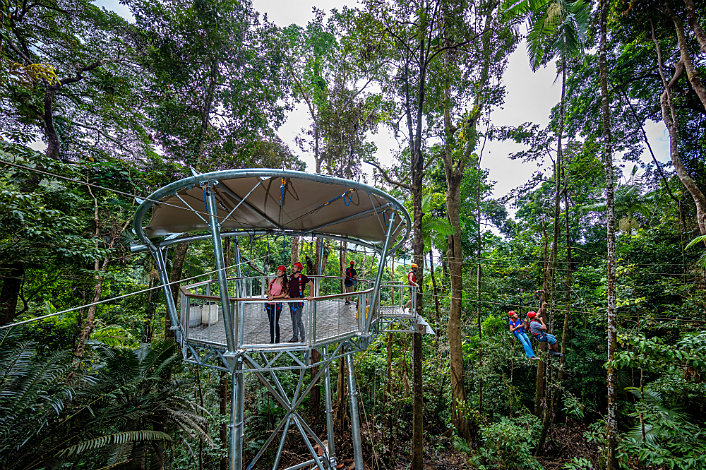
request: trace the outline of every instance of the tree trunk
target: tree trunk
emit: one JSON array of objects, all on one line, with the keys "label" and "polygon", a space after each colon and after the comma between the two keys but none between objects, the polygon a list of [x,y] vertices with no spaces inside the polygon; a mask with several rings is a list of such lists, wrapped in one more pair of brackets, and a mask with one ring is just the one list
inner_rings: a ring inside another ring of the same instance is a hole
[{"label": "tree trunk", "polygon": [[463,289],[461,236],[459,211],[460,205],[460,179],[454,175],[449,175],[447,170],[447,196],[446,200],[447,216],[455,231],[449,238],[448,251],[450,278],[450,304],[447,328],[447,335],[449,346],[449,357],[451,380],[452,402],[452,422],[461,437],[466,440],[470,440],[471,435],[469,422],[462,410],[466,402],[465,385],[465,379],[462,344],[462,325],[461,316]]},{"label": "tree trunk", "polygon": [[339,253],[339,270],[341,279],[340,284],[341,293],[345,291],[345,285],[344,285],[346,265],[347,251],[347,247],[346,242],[340,240]]},{"label": "tree trunk", "polygon": [[[543,360],[538,360],[537,365],[535,389],[534,412],[535,416],[540,416],[542,412],[546,397],[546,390],[545,386],[547,363]],[[549,243],[546,231],[546,226],[544,221],[542,221],[542,237],[544,245],[543,280],[543,285],[542,292],[539,297],[540,310],[542,303],[546,298],[546,293],[549,287],[550,279],[550,268],[552,260],[549,254]],[[546,343],[537,343],[537,349],[543,351],[547,350]]]},{"label": "tree trunk", "polygon": [[46,87],[44,98],[44,113],[42,118],[47,146],[45,153],[45,156],[54,160],[60,160],[60,141],[58,133],[54,123],[53,114],[53,107],[56,88],[56,85],[51,85]]},{"label": "tree trunk", "polygon": [[[561,93],[559,119],[559,125],[557,131],[557,156],[554,170],[555,184],[554,207],[553,233],[550,257],[550,293],[549,297],[551,304],[546,313],[545,321],[550,331],[553,331],[553,316],[548,315],[549,310],[553,313],[556,307],[556,280],[559,236],[560,232],[560,210],[562,187],[563,161],[563,133],[565,113],[566,79],[566,59],[563,54],[560,62],[561,74]],[[550,370],[544,375],[547,379],[547,390],[549,397],[545,397],[543,413],[543,428],[536,449],[541,452],[544,446],[549,429],[553,422],[555,399],[554,390],[551,386],[552,375]]]},{"label": "tree trunk", "polygon": [[159,281],[157,270],[154,267],[153,261],[149,261],[149,266],[151,267],[149,275],[149,287],[150,289],[147,294],[145,309],[145,320],[144,343],[152,343],[154,332],[154,319],[156,311],[157,303],[155,300],[157,293],[154,288]]},{"label": "tree trunk", "polygon": [[102,294],[102,289],[104,277],[109,260],[107,255],[102,261],[98,260],[94,260],[94,278],[95,282],[92,301],[88,309],[87,314],[82,331],[77,344],[72,364],[73,368],[77,368],[84,353],[86,344],[95,326],[94,322],[97,305],[94,304],[99,301]]},{"label": "tree trunk", "polygon": [[435,316],[436,314],[435,320],[437,324],[440,322],[440,308],[439,304],[438,291],[434,270],[433,253],[431,249],[429,250],[430,268],[430,272],[433,288],[433,294],[435,310]]},{"label": "tree trunk", "polygon": [[570,233],[570,222],[569,215],[570,203],[568,195],[568,189],[565,182],[564,196],[565,206],[565,227],[566,249],[567,253],[566,264],[565,308],[561,342],[561,350],[560,365],[558,373],[558,381],[561,383],[563,379],[566,346],[568,339],[568,329],[571,307],[572,268],[571,238]]},{"label": "tree trunk", "polygon": [[421,430],[423,427],[423,389],[421,360],[422,356],[422,333],[415,332],[413,335],[413,358],[414,362],[413,377],[413,387],[414,391],[413,404],[414,413],[413,414],[413,450],[412,469],[417,469],[421,470],[424,468],[423,459],[423,436]]},{"label": "tree trunk", "polygon": [[8,324],[12,322],[16,315],[18,299],[25,271],[25,265],[19,262],[14,262],[7,266],[3,266],[3,284],[0,293],[0,325]]},{"label": "tree trunk", "polygon": [[[387,336],[386,373],[386,401],[392,401],[393,398],[392,393],[392,365],[393,343],[393,333],[388,331]],[[388,407],[387,420],[388,433],[392,434],[392,407]]]},{"label": "tree trunk", "polygon": [[706,235],[706,197],[688,173],[681,160],[678,150],[679,135],[675,113],[671,95],[671,88],[678,80],[684,71],[683,61],[676,63],[674,75],[668,83],[664,72],[660,48],[655,36],[653,27],[652,32],[652,37],[655,44],[658,58],[658,66],[664,89],[660,101],[663,119],[668,130],[670,141],[670,156],[676,172],[680,180],[692,197],[696,207],[697,222],[701,235]]},{"label": "tree trunk", "polygon": [[670,11],[670,15],[675,27],[678,39],[681,61],[683,63],[689,82],[699,98],[705,110],[706,110],[706,87],[704,87],[698,72],[694,66],[688,47],[688,43],[685,34],[682,22],[677,15]]},{"label": "tree trunk", "polygon": [[[610,110],[610,102],[607,71],[606,48],[608,1],[602,0],[600,6],[600,29],[599,64],[600,74],[604,159],[606,177],[607,241],[607,335],[608,363],[614,359],[617,343],[615,267],[614,195]],[[612,366],[608,366],[606,374],[607,386],[606,446],[606,470],[617,470],[618,466],[616,457],[618,430],[616,413],[617,409],[616,371]]]},{"label": "tree trunk", "polygon": [[346,426],[346,393],[347,388],[346,381],[346,370],[345,359],[343,356],[339,361],[339,368],[337,378],[337,385],[336,389],[337,393],[336,398],[336,415],[335,419],[337,424],[338,432],[343,433]]},{"label": "tree trunk", "polygon": [[706,54],[706,35],[700,24],[699,18],[696,15],[696,9],[693,0],[683,0],[686,7],[688,22],[694,32],[700,47],[702,53]]},{"label": "tree trunk", "polygon": [[[172,269],[169,278],[171,283],[170,288],[171,292],[177,311],[179,311],[180,297],[180,281],[182,277],[183,268],[187,252],[189,247],[189,242],[176,244],[174,247],[174,253],[172,259]],[[175,333],[171,328],[171,323],[169,315],[166,315],[165,320],[165,324],[164,335],[165,339],[172,339],[175,337]]]},{"label": "tree trunk", "polygon": [[290,255],[291,264],[293,264],[299,261],[299,237],[296,237],[296,236],[291,238],[291,257]]}]

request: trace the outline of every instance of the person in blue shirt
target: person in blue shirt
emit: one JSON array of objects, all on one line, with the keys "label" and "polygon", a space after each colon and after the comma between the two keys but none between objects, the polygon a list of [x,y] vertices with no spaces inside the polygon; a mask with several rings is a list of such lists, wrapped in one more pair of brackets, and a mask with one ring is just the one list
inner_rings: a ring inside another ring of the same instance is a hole
[{"label": "person in blue shirt", "polygon": [[524,326],[524,322],[520,320],[516,312],[512,310],[508,312],[510,330],[522,345],[524,349],[527,358],[530,359],[537,360],[538,359],[533,350],[530,340],[525,331]]}]

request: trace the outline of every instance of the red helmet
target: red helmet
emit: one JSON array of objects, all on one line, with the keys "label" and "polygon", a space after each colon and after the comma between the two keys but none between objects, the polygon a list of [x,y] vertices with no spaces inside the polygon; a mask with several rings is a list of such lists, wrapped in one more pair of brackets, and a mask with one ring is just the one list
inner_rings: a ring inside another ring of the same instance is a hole
[{"label": "red helmet", "polygon": [[300,271],[304,268],[303,267],[302,263],[298,262],[296,262],[292,264],[292,266],[296,266]]},{"label": "red helmet", "polygon": [[351,260],[350,263],[350,265],[354,265],[355,263],[355,261]]},{"label": "red helmet", "polygon": [[282,265],[281,265],[276,268],[276,271],[282,271],[286,272],[286,267]]},{"label": "red helmet", "polygon": [[516,315],[516,312],[514,310],[512,310],[508,312],[508,316],[513,317],[511,316]]},{"label": "red helmet", "polygon": [[532,311],[531,311],[527,313],[527,317],[532,318],[534,318],[537,314],[536,312]]}]

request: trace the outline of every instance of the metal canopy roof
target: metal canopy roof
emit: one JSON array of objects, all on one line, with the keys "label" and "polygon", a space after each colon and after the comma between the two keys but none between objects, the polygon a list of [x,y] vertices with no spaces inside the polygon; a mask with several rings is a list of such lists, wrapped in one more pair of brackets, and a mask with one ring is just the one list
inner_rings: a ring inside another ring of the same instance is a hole
[{"label": "metal canopy roof", "polygon": [[[410,231],[410,218],[405,208],[395,199],[384,192],[364,184],[339,178],[294,171],[271,169],[244,169],[219,171],[192,176],[170,184],[153,193],[138,207],[134,225],[136,233],[143,241],[183,233],[193,234],[209,230],[208,215],[205,204],[205,190],[210,189],[215,195],[217,203],[217,218],[222,232],[265,231],[332,236],[381,244],[385,240],[391,215],[395,213],[390,242],[402,236],[402,243]],[[142,220],[149,209],[153,209],[151,219],[145,227]]]}]

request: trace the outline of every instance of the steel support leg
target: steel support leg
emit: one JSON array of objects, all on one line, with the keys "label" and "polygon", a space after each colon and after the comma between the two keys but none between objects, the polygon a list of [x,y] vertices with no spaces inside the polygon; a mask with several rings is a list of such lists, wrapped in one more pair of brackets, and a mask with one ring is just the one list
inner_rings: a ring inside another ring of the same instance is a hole
[{"label": "steel support leg", "polygon": [[169,278],[167,271],[164,252],[150,243],[148,247],[155,260],[161,284],[164,292],[167,309],[171,324],[171,328],[175,331],[175,338],[178,344],[183,347],[185,338],[182,338],[182,331],[180,322],[177,314],[176,305],[172,296]]},{"label": "steel support leg", "polygon": [[243,434],[244,410],[244,384],[243,363],[242,358],[238,357],[236,361],[236,365],[231,377],[231,413],[230,420],[229,467],[230,470],[242,470]]},{"label": "steel support leg", "polygon": [[222,239],[220,233],[220,227],[217,217],[217,201],[211,187],[207,189],[204,189],[204,195],[206,208],[209,215],[209,223],[214,252],[214,258],[218,281],[223,315],[228,352],[232,352],[237,348],[238,338],[234,336],[234,330],[237,334],[237,318],[235,328],[233,328],[233,320],[228,290],[227,276],[225,272],[225,265],[223,255]]},{"label": "steel support leg", "polygon": [[353,365],[352,355],[348,354],[346,357],[346,362],[348,370],[348,378],[350,401],[350,408],[354,457],[355,470],[364,470],[361,438],[356,386]]},{"label": "steel support leg", "polygon": [[373,318],[377,316],[378,305],[380,296],[379,292],[387,256],[388,254],[395,217],[395,213],[392,212],[388,221],[388,227],[384,244],[381,252],[380,253],[380,261],[373,289],[373,293],[370,306],[369,317],[365,319],[365,326],[364,333],[369,333]]},{"label": "steel support leg", "polygon": [[328,441],[328,454],[331,467],[335,468],[336,464],[334,436],[333,409],[332,404],[331,384],[330,375],[330,363],[328,353],[328,347],[324,346],[324,360],[326,369],[324,375],[325,402],[326,412],[327,439]]}]

